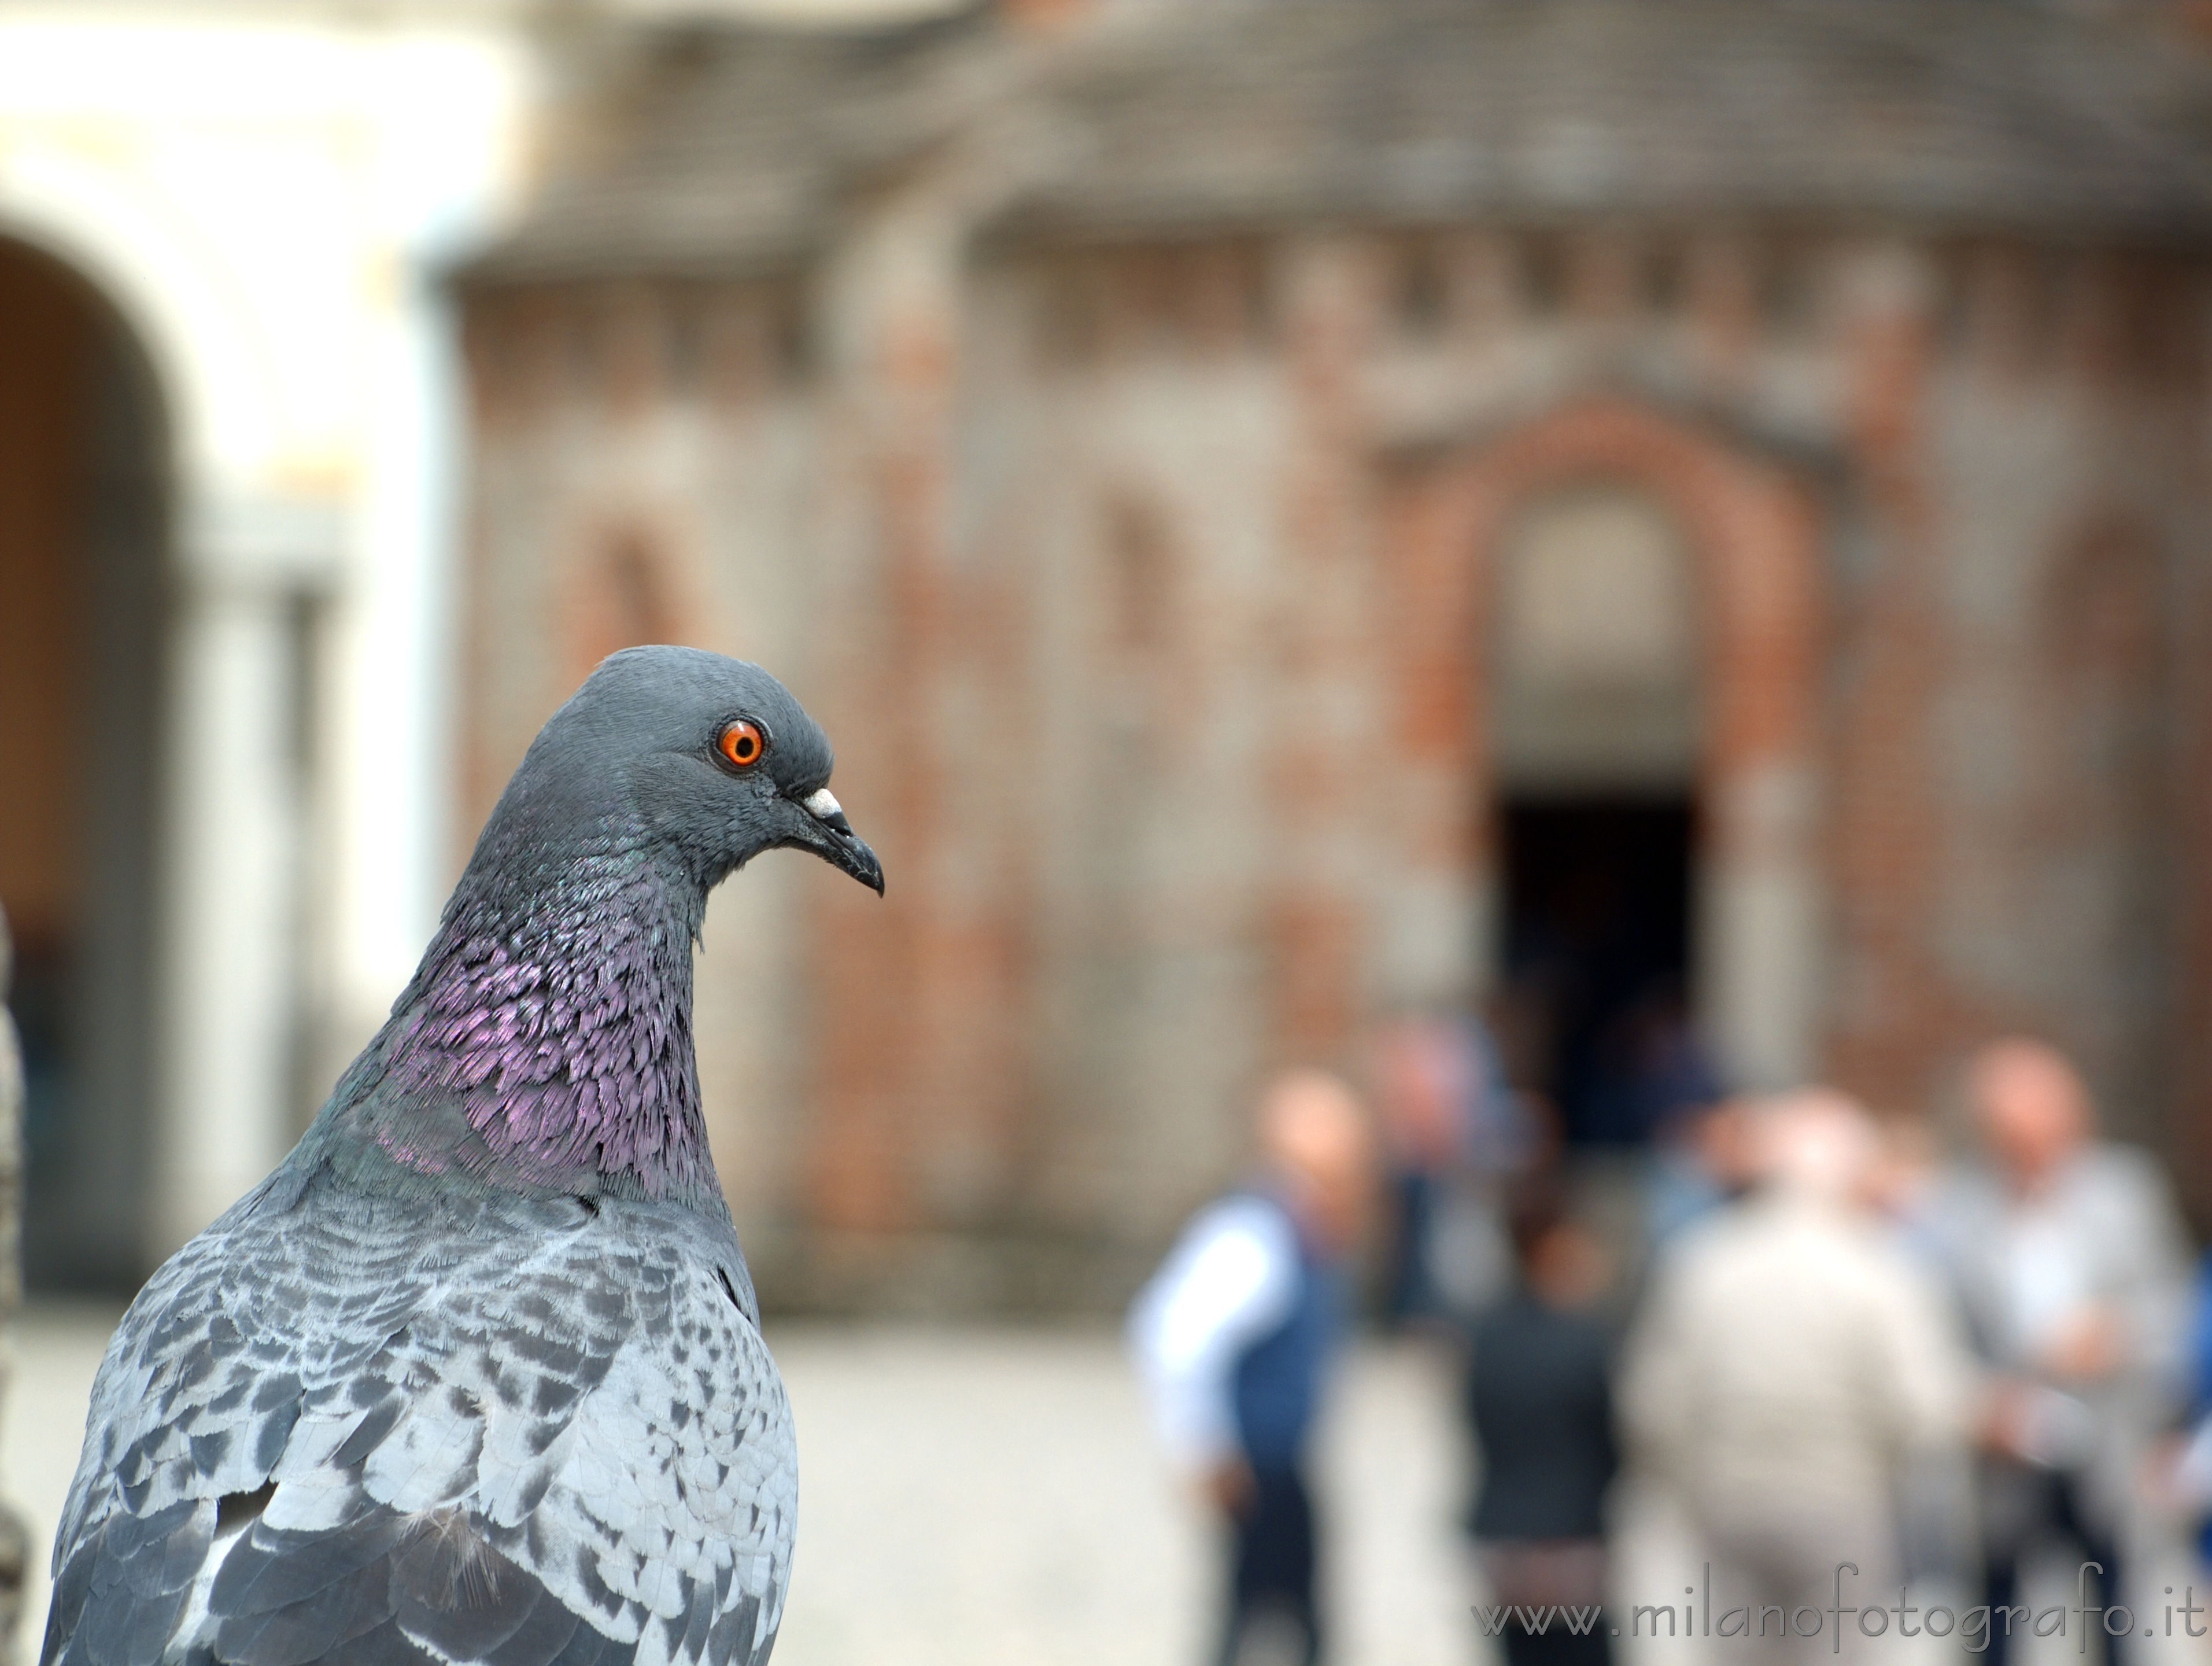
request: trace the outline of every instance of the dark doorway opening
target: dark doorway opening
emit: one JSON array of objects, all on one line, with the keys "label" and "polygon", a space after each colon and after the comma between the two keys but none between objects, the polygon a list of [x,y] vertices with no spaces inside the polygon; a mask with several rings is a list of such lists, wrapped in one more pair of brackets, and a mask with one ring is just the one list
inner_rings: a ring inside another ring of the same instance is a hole
[{"label": "dark doorway opening", "polygon": [[8,996],[23,1049],[27,1164],[22,1247],[26,1279],[35,1287],[130,1291],[143,1278],[150,1099],[154,1085],[155,924],[166,548],[165,431],[152,374],[126,326],[77,275],[40,251],[0,239],[0,892],[15,951]]},{"label": "dark doorway opening", "polygon": [[1712,1097],[1716,1086],[1692,1030],[1688,994],[1692,959],[1693,812],[1686,795],[1521,798],[1502,806],[1506,933],[1501,1014],[1509,1062],[1520,1085],[1542,1093],[1555,1105],[1566,1142],[1577,1146],[1642,1145],[1680,1110]]}]

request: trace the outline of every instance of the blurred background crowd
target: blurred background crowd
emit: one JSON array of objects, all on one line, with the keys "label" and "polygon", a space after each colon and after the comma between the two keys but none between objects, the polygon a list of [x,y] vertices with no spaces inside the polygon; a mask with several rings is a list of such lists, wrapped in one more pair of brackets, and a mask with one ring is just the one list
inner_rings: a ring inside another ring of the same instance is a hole
[{"label": "blurred background crowd", "polygon": [[[2004,1037],[1976,1050],[1961,1073],[1962,1149],[1947,1159],[1926,1121],[1820,1086],[1724,1097],[1686,1037],[1655,1055],[1653,1151],[1632,1164],[1577,1162],[1550,1099],[1512,1087],[1481,1021],[1460,1013],[1400,1020],[1381,1032],[1371,1063],[1382,1141],[1346,1084],[1310,1072],[1280,1077],[1260,1102],[1257,1163],[1244,1184],[1199,1217],[1134,1308],[1129,1331],[1168,1451],[1231,1534],[1223,1661],[1328,1658],[1310,1458],[1368,1204],[1383,1200],[1382,1316],[1425,1339],[1439,1374],[1454,1377],[1473,1481],[1463,1516],[1481,1620],[1514,1666],[1605,1662],[1663,1634],[1780,1658],[1875,1653],[1926,1636],[2004,1662],[2039,1638],[2069,1636],[2118,1663],[2148,1639],[2205,1652],[2188,1535],[2212,1547],[2212,1258],[2198,1271],[2166,1176],[2144,1152],[2104,1140],[2078,1070],[2046,1042]],[[1635,1585],[1610,1545],[1622,1532],[1624,1469],[1703,1569],[1692,1587]],[[2185,1572],[2154,1596],[2139,1560]],[[2061,1559],[2075,1583],[2062,1602],[2048,1588]]]},{"label": "blurred background crowd", "polygon": [[[783,1651],[798,1662],[1200,1657],[1222,1535],[1255,1605],[1301,1588],[1307,1519],[1349,1660],[1674,1646],[1483,1631],[1468,1602],[1662,1604],[1679,1586],[1790,1608],[1840,1560],[1971,1609],[2093,1560],[2160,1651],[2212,1488],[2212,1338],[2191,1268],[2212,1199],[2212,21],[2194,0],[0,0],[0,891],[23,1075],[25,1343],[5,1460],[37,1517],[82,1349],[140,1279],[276,1162],[406,978],[476,828],[536,727],[605,653],[639,641],[696,643],[769,666],[837,739],[837,793],[885,862],[888,900],[771,860],[709,912],[696,1022],[709,1132],[763,1299],[786,1330],[817,1500]],[[1031,1466],[1036,1482],[966,1493],[927,1461],[933,1450]],[[923,1611],[972,1599],[953,1638],[861,1614]],[[1444,1617],[1417,1638],[1375,1616],[1427,1602]],[[896,1571],[967,1547],[927,1590]]]}]

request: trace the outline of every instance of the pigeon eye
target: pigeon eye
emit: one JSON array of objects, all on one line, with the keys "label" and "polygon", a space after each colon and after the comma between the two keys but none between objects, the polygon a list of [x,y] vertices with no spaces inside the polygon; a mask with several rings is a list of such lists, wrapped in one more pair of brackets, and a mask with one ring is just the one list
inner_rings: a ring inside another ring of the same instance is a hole
[{"label": "pigeon eye", "polygon": [[746,769],[758,763],[767,751],[767,738],[760,727],[750,721],[739,719],[731,722],[721,730],[716,739],[716,750],[726,762],[735,768]]}]

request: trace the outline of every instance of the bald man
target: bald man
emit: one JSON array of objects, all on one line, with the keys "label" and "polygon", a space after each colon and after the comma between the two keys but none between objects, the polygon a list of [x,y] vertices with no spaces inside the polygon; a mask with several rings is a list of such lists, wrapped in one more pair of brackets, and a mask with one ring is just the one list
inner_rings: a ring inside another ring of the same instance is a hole
[{"label": "bald man", "polygon": [[1284,1630],[1296,1656],[1310,1665],[1321,1657],[1322,1628],[1316,1602],[1316,1530],[1305,1472],[1306,1447],[1344,1325],[1347,1261],[1367,1216],[1375,1166],[1366,1117],[1353,1094],[1334,1076],[1306,1070],[1279,1076],[1261,1098],[1255,1125],[1261,1163],[1250,1184],[1200,1211],[1133,1308],[1128,1330],[1165,1447],[1220,1517],[1231,1549],[1229,1588],[1218,1660],[1235,1662],[1250,1631]]},{"label": "bald man", "polygon": [[[2123,1603],[2118,1556],[2141,1456],[2164,1414],[2162,1387],[2176,1363],[2185,1311],[2188,1270],[2185,1232],[2164,1175],[2146,1153],[2096,1140],[2092,1097],[2070,1061],[2041,1040],[2014,1037],[1984,1046],[1968,1064],[1966,1091],[1983,1156],[1948,1186],[1932,1219],[1991,1386],[1981,1431],[1980,1493],[1987,1597],[1994,1610],[2015,1602],[2021,1560],[2038,1547],[2068,1549],[2069,1562],[2102,1565],[2084,1576],[2098,1603]],[[2009,1626],[1994,1626],[1987,1661],[2002,1666],[2009,1653]],[[2118,1662],[2131,1644],[2118,1638],[2107,1644],[2107,1661]]]},{"label": "bald man", "polygon": [[[1812,1088],[1758,1103],[1746,1112],[1754,1186],[1745,1200],[1683,1231],[1660,1259],[1630,1347],[1620,1396],[1625,1428],[1644,1467],[1681,1500],[1711,1554],[1711,1602],[1720,1636],[1741,1637],[1765,1659],[1872,1658],[1857,1630],[1808,1635],[1790,1617],[1831,1600],[1831,1590],[1882,1593],[1842,1601],[1887,1601],[1902,1575],[1893,1497],[1907,1468],[1964,1434],[1972,1371],[1936,1282],[1896,1244],[1863,1202],[1879,1149],[1877,1131],[1862,1106],[1835,1091]],[[1856,1570],[1839,1588],[1838,1568]]]}]

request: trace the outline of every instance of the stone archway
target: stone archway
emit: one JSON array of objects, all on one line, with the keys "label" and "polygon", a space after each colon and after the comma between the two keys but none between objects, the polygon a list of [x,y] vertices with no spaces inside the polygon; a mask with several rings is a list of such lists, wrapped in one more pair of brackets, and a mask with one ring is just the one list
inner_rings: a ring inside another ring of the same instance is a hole
[{"label": "stone archway", "polygon": [[0,890],[17,947],[13,1007],[21,1023],[27,1070],[25,1259],[30,1280],[44,1286],[129,1289],[143,1274],[158,1032],[156,955],[167,553],[166,416],[139,343],[102,295],[64,263],[25,244],[0,238]]},{"label": "stone archway", "polygon": [[302,872],[312,736],[301,725],[314,673],[313,612],[335,583],[350,524],[341,498],[321,484],[283,477],[288,416],[270,336],[214,240],[191,235],[190,216],[161,211],[155,198],[118,191],[99,171],[8,170],[0,179],[0,244],[60,272],[91,296],[127,349],[155,432],[137,453],[159,501],[153,584],[162,617],[143,666],[152,690],[132,714],[135,730],[154,751],[147,785],[160,793],[160,836],[149,877],[152,949],[143,960],[149,990],[145,1046],[161,1058],[140,1099],[143,1134],[131,1146],[146,1170],[143,1208],[116,1213],[116,1243],[127,1232],[134,1245],[107,1280],[131,1285],[269,1171],[294,1137],[303,1051]]},{"label": "stone archway", "polygon": [[1817,680],[1820,608],[1816,514],[1806,491],[1781,469],[1694,426],[1622,398],[1599,398],[1565,406],[1487,445],[1455,447],[1407,463],[1388,489],[1383,537],[1395,617],[1389,621],[1396,751],[1412,770],[1401,835],[1407,859],[1385,916],[1385,978],[1434,994],[1464,994],[1466,942],[1495,933],[1495,832],[1467,783],[1493,780],[1493,745],[1481,645],[1490,640],[1498,551],[1516,513],[1545,495],[1585,485],[1627,487],[1662,503],[1687,536],[1705,708],[1697,782],[1698,891],[1697,1004],[1703,1024],[1733,1078],[1753,1086],[1799,1080],[1814,1068],[1823,958],[1819,905]]}]

